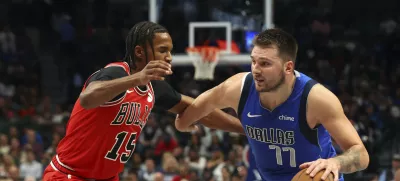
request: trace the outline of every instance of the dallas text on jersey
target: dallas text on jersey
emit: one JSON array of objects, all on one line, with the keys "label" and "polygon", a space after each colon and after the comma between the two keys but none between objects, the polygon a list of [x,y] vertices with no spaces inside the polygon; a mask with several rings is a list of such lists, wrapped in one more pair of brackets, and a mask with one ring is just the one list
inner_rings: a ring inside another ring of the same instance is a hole
[{"label": "dallas text on jersey", "polygon": [[291,145],[295,144],[295,140],[294,131],[285,131],[281,129],[275,128],[259,128],[253,127],[246,125],[246,130],[247,134],[250,138],[261,142],[273,144],[286,145]]}]

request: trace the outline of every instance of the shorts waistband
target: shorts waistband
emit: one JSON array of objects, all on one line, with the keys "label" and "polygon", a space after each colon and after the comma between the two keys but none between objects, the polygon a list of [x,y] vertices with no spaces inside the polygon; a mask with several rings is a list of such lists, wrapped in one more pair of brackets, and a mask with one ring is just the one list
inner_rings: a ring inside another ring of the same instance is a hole
[{"label": "shorts waistband", "polygon": [[80,176],[73,172],[76,172],[70,167],[62,163],[59,159],[58,155],[57,155],[55,156],[54,156],[50,163],[51,167],[55,170],[60,172],[64,174],[69,178],[73,176],[86,181],[108,181],[114,178],[116,176],[106,179],[101,179],[85,178]]}]

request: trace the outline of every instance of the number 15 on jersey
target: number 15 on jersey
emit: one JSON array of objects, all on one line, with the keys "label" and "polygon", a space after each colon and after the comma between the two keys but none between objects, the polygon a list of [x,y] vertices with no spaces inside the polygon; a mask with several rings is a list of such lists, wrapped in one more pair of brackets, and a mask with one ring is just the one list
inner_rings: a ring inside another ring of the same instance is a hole
[{"label": "number 15 on jersey", "polygon": [[128,140],[125,145],[125,148],[127,152],[123,152],[120,157],[120,162],[122,163],[126,163],[132,155],[134,151],[136,145],[135,145],[137,137],[137,133],[131,133],[129,134],[131,135],[127,136],[129,133],[124,131],[119,133],[115,136],[116,141],[111,149],[112,150],[109,150],[105,156],[105,158],[111,160],[116,161],[119,155],[118,153],[126,139],[128,139]]}]

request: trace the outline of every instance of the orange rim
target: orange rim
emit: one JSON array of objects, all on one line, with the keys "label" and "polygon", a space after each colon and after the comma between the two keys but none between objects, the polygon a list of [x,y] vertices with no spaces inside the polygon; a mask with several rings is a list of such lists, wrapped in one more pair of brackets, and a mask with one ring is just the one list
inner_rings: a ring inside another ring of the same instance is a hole
[{"label": "orange rim", "polygon": [[217,56],[218,56],[220,51],[222,51],[219,48],[210,46],[199,46],[195,47],[189,47],[185,50],[189,53],[197,53],[201,56],[203,61],[208,62],[213,62],[217,60]]}]

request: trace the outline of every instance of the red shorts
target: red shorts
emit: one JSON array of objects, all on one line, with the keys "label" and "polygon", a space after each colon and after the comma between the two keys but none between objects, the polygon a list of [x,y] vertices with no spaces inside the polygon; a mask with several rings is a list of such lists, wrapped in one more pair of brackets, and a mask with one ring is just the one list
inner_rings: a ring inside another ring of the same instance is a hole
[{"label": "red shorts", "polygon": [[104,180],[86,179],[75,176],[68,174],[63,173],[57,170],[56,170],[49,164],[45,170],[43,174],[43,178],[42,181],[119,181],[119,177],[118,175],[110,179]]}]

